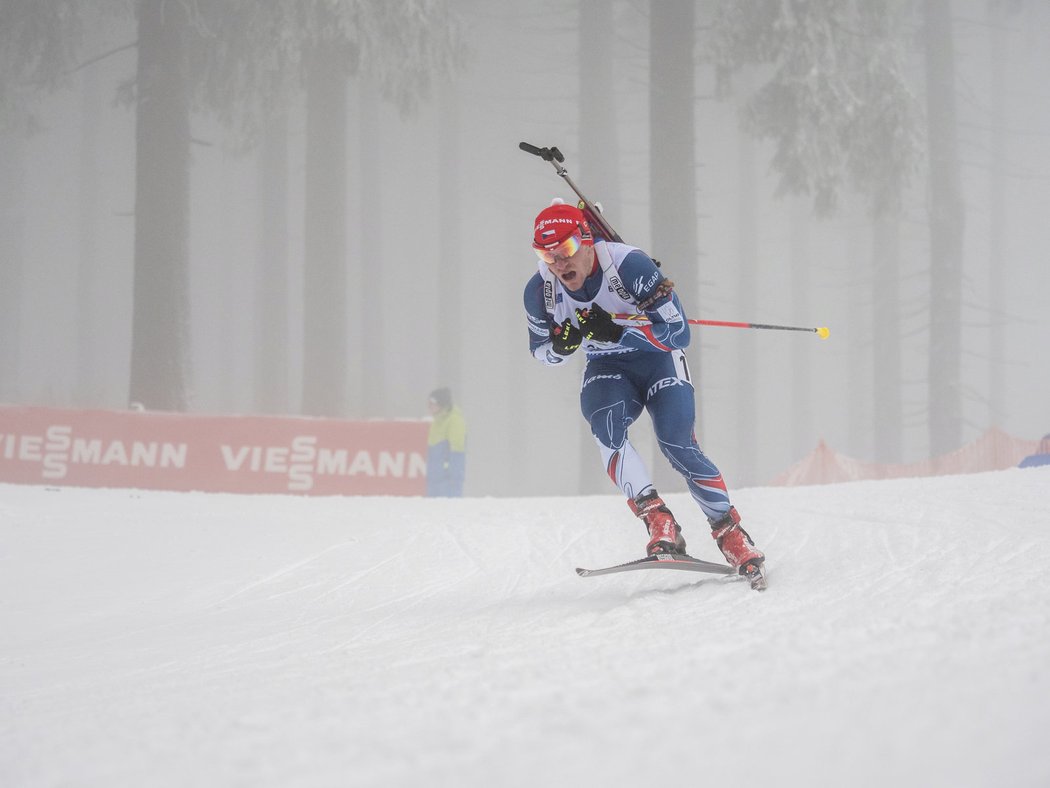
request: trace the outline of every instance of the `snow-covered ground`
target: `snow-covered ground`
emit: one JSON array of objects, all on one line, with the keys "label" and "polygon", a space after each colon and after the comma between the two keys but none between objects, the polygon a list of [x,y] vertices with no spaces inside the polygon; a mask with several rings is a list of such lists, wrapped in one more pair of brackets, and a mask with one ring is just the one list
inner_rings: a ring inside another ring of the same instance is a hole
[{"label": "snow-covered ground", "polygon": [[[709,785],[832,786],[1050,786],[1050,467],[966,476],[738,491],[734,499],[768,560],[770,589],[761,595],[736,578],[659,571],[579,579],[573,567],[612,564],[638,556],[646,538],[618,497],[441,500],[241,496],[0,486],[0,785],[17,786],[578,786]],[[719,558],[694,505],[678,493],[666,497],[683,519],[693,555]]]}]

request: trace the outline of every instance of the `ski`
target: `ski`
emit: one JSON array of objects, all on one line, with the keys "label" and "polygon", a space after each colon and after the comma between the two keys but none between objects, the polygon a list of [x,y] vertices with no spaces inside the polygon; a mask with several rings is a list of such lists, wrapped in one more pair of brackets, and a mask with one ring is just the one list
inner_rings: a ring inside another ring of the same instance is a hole
[{"label": "ski", "polygon": [[582,577],[602,575],[644,569],[669,569],[725,575],[736,574],[735,570],[730,566],[697,559],[685,554],[657,554],[618,565],[596,569],[576,568],[577,574]]}]

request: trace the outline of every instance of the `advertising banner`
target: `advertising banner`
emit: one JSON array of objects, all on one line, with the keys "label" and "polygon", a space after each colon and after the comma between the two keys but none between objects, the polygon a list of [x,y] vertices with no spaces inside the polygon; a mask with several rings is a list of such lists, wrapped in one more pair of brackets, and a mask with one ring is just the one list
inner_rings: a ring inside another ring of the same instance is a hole
[{"label": "advertising banner", "polygon": [[422,420],[388,421],[345,421],[332,419],[256,416],[207,416],[167,413],[78,410],[0,406],[0,482],[238,493],[288,493],[318,495],[421,495],[425,494],[427,422]]}]

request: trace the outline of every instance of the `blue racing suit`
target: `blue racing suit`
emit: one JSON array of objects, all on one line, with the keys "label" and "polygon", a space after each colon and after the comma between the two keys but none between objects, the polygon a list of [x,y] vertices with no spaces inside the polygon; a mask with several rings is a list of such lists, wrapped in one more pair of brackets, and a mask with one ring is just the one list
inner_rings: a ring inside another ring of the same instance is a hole
[{"label": "blue racing suit", "polygon": [[648,492],[654,486],[648,470],[628,439],[628,429],[645,408],[649,413],[662,454],[685,479],[690,493],[709,519],[718,519],[730,509],[729,495],[719,470],[703,453],[695,440],[695,412],[694,391],[684,351],[690,340],[690,329],[679,299],[652,259],[641,250],[624,244],[596,240],[595,247],[596,266],[579,290],[569,291],[542,261],[523,292],[529,331],[530,350],[537,360],[552,367],[566,360],[552,350],[552,329],[568,318],[576,325],[575,311],[597,304],[611,314],[637,316],[643,320],[615,319],[625,329],[618,343],[584,340],[582,346],[586,359],[581,388],[581,410],[598,444],[607,474],[629,499]]}]

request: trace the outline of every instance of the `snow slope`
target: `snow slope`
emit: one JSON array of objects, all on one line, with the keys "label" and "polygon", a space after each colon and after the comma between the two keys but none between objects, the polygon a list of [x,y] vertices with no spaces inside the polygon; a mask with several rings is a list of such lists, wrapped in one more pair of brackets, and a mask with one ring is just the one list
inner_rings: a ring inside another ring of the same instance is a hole
[{"label": "snow slope", "polygon": [[[214,495],[0,486],[0,785],[25,786],[607,786],[738,784],[789,786],[1045,786],[1050,784],[1050,586],[1044,568],[1050,558],[1050,467],[965,476],[738,491],[734,499],[768,560],[770,589],[759,595],[739,579],[661,571],[579,579],[572,568],[628,561],[645,546],[643,530],[618,497],[441,500]],[[718,556],[693,503],[681,494],[666,496],[684,522],[693,555],[714,560]]]}]

